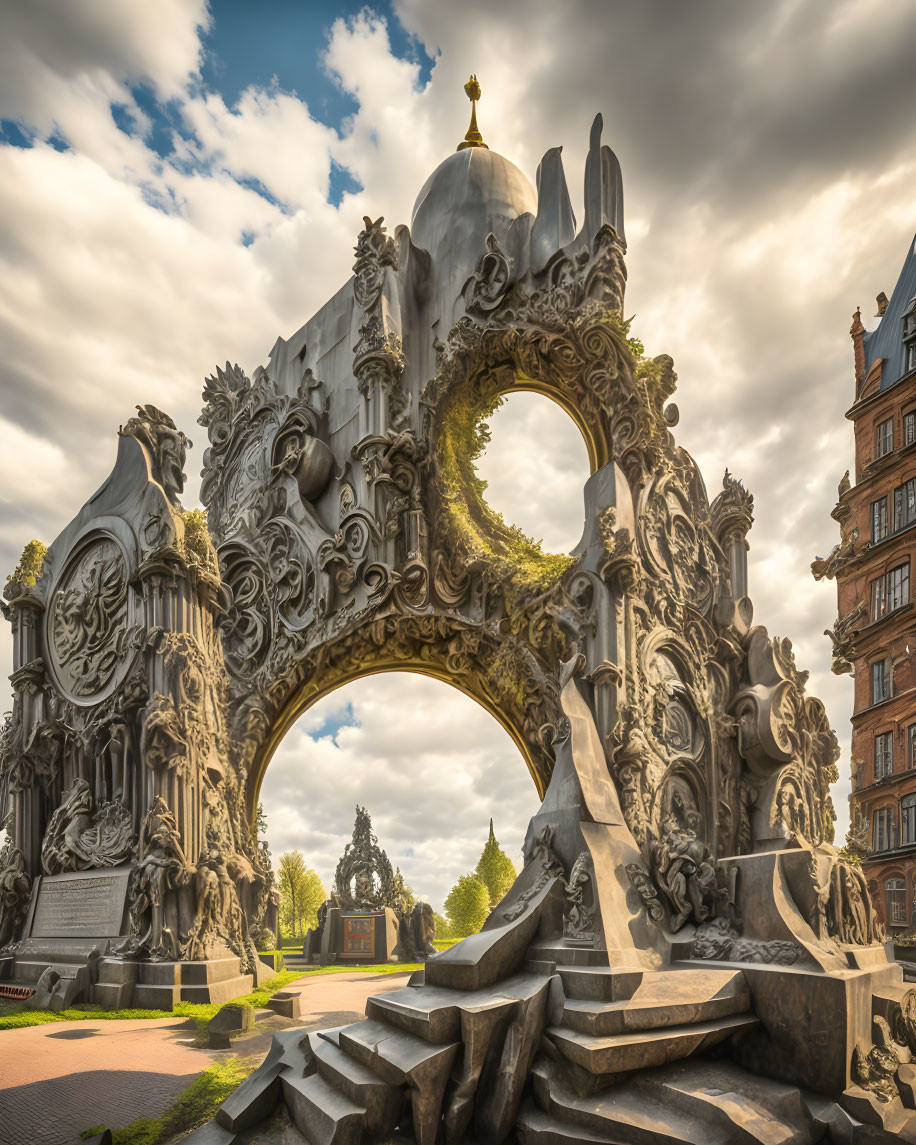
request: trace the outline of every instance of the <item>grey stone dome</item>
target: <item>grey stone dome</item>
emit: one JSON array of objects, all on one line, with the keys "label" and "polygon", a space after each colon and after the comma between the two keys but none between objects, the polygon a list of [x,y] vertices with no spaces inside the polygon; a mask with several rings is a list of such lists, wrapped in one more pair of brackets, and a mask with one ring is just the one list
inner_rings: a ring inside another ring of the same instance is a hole
[{"label": "grey stone dome", "polygon": [[427,250],[436,262],[459,243],[464,244],[476,236],[481,246],[490,230],[503,237],[513,219],[527,212],[537,213],[537,192],[527,176],[509,160],[489,149],[474,147],[455,152],[443,161],[430,176],[419,193],[412,212],[411,235],[414,245]]}]

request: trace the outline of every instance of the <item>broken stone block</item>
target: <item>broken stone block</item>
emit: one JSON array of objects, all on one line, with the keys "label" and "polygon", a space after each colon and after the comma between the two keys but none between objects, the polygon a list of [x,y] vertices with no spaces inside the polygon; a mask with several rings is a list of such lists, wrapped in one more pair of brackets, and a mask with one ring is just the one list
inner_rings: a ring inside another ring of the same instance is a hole
[{"label": "broken stone block", "polygon": [[300,1017],[301,1011],[301,1000],[299,992],[278,991],[268,1001],[266,1006],[282,1017],[293,1019]]},{"label": "broken stone block", "polygon": [[218,1012],[208,1023],[207,1029],[209,1048],[224,1049],[230,1047],[230,1034],[245,1031],[251,1028],[254,1018],[254,1011],[250,1005],[243,1003],[227,1003]]}]

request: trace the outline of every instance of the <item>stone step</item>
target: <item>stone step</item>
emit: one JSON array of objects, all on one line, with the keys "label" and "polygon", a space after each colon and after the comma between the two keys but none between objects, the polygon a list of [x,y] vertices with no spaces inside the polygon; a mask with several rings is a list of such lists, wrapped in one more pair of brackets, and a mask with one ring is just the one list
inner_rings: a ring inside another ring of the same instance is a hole
[{"label": "stone step", "polygon": [[460,1039],[464,1028],[474,1021],[474,1015],[481,1012],[491,1013],[494,1008],[514,1006],[518,1001],[531,997],[543,989],[546,980],[540,975],[520,973],[508,978],[497,987],[476,991],[462,991],[430,986],[407,986],[399,990],[370,997],[367,1001],[366,1014],[371,1019],[388,1023],[433,1044],[451,1043]]},{"label": "stone step", "polygon": [[309,1045],[317,1066],[318,1074],[355,1104],[364,1108],[366,1112],[365,1125],[367,1132],[373,1135],[388,1135],[397,1126],[402,1105],[402,1091],[400,1086],[384,1081],[376,1074],[342,1050],[329,1039],[313,1034],[309,1036]]},{"label": "stone step", "polygon": [[443,1097],[452,1066],[461,1047],[459,1042],[448,1045],[431,1044],[414,1035],[380,1021],[370,1019],[341,1029],[336,1032],[339,1048],[389,1084],[410,1086],[414,1133],[417,1145],[435,1145],[439,1130]]},{"label": "stone step", "polygon": [[315,1072],[299,1079],[288,1070],[280,1075],[282,1094],[294,1124],[307,1138],[311,1145],[359,1145],[363,1138],[365,1110]]},{"label": "stone step", "polygon": [[562,1025],[581,1032],[598,1036],[692,1024],[747,1012],[752,1003],[746,981],[740,971],[699,969],[671,971],[647,974],[631,996],[623,1000],[606,1002],[578,998],[567,999],[563,1011]]},{"label": "stone step", "polygon": [[610,1002],[630,998],[641,983],[646,972],[640,968],[632,967],[595,967],[559,966],[557,970],[568,998]]},{"label": "stone step", "polygon": [[607,1075],[660,1066],[709,1048],[726,1039],[738,1030],[751,1028],[759,1022],[753,1015],[742,1014],[693,1024],[603,1036],[589,1034],[559,1026],[549,1027],[546,1033],[562,1055],[594,1075]]},{"label": "stone step", "polygon": [[253,976],[248,974],[203,985],[153,984],[137,982],[134,987],[133,996],[133,1007],[171,1010],[180,1001],[221,1004],[250,993],[253,987]]},{"label": "stone step", "polygon": [[530,945],[527,956],[529,961],[541,961],[551,962],[558,968],[566,966],[575,966],[608,967],[608,951],[566,943],[563,939],[547,940],[537,940]]},{"label": "stone step", "polygon": [[[734,1145],[713,1135],[699,1138],[690,1135],[695,1130],[703,1131],[702,1127],[691,1125],[690,1118],[675,1110],[669,1110],[660,1102],[627,1092],[621,1087],[613,1087],[599,1094],[586,1097],[579,1096],[558,1074],[556,1065],[541,1057],[532,1068],[534,1098],[538,1108],[552,1119],[568,1125],[574,1131],[583,1130],[594,1138],[635,1145]],[[571,1134],[571,1141],[579,1140]]]},{"label": "stone step", "polygon": [[408,987],[388,993],[371,996],[367,999],[365,1011],[368,1018],[389,1023],[432,1044],[452,1043],[460,1039],[461,1017],[458,1002],[467,996],[461,992],[440,988],[425,986],[421,989]]},{"label": "stone step", "polygon": [[[729,1062],[694,1059],[638,1076],[598,1094],[582,1097],[568,1085],[555,1064],[543,1059],[533,1068],[534,1093],[538,1108],[552,1120],[593,1135],[595,1139],[639,1145],[811,1145],[822,1137],[822,1127],[815,1124],[796,1087],[750,1074]],[[533,1122],[543,1135],[529,1138],[544,1145],[563,1145],[563,1136],[550,1137],[551,1124]]]},{"label": "stone step", "polygon": [[516,1125],[519,1145],[627,1145],[628,1138],[619,1136],[591,1132],[569,1122],[563,1121],[544,1112],[531,1101],[526,1101],[522,1107]]}]

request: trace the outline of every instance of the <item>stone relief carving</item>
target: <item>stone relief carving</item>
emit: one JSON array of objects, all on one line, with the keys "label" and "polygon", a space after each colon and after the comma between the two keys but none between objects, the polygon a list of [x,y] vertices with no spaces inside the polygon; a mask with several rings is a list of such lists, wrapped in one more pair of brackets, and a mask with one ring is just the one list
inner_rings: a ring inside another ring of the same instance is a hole
[{"label": "stone relief carving", "polygon": [[338,904],[346,910],[365,910],[399,906],[394,897],[394,872],[386,853],[378,845],[377,839],[371,828],[371,819],[365,808],[357,806],[352,840],[346,846],[335,871],[335,894]]},{"label": "stone relief carving", "polygon": [[94,802],[90,785],[85,779],[77,778],[64,793],[60,805],[51,816],[42,847],[42,870],[46,875],[117,865],[129,859],[134,843],[130,814],[127,808],[117,800],[106,802],[93,811]]},{"label": "stone relief carving", "polygon": [[[25,867],[25,860],[22,850],[14,845],[12,835],[8,834],[3,846],[0,850],[0,951],[7,949],[14,940],[28,904],[31,891],[32,880]],[[7,832],[11,825],[8,821]]]},{"label": "stone relief carving", "polygon": [[154,961],[180,958],[182,945],[182,932],[188,927],[190,920],[189,904],[179,902],[179,892],[190,883],[193,873],[184,854],[175,817],[158,795],[145,814],[141,828],[137,863],[133,873],[129,902],[131,935],[119,952],[128,957],[144,957]]},{"label": "stone relief carving", "polygon": [[112,538],[100,537],[80,549],[61,579],[51,603],[48,626],[49,645],[56,671],[66,691],[81,699],[95,696],[110,682],[126,650],[128,635],[126,624],[128,591],[123,555],[117,543]]},{"label": "stone relief carving", "polygon": [[172,418],[152,405],[137,406],[138,415],[130,419],[120,430],[122,434],[134,437],[145,446],[150,460],[153,479],[161,485],[169,501],[173,506],[180,507],[179,496],[183,490],[185,479],[184,469],[187,448],[193,444],[176,426]]},{"label": "stone relief carving", "polygon": [[691,958],[707,960],[785,965],[790,966],[804,960],[805,953],[802,947],[788,940],[777,940],[765,941],[743,937],[735,927],[723,916],[705,922],[697,928],[690,945]]},{"label": "stone relief carving", "polygon": [[567,903],[564,911],[563,936],[569,942],[576,945],[594,945],[596,938],[594,927],[595,923],[595,911],[590,854],[586,851],[579,854],[572,867],[568,881],[564,881]]}]

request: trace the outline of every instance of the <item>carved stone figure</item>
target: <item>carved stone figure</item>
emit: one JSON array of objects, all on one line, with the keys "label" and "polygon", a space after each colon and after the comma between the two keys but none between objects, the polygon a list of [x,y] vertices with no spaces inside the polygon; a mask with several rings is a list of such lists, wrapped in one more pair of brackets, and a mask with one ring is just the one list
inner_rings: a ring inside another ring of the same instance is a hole
[{"label": "carved stone figure", "polygon": [[42,870],[49,875],[98,867],[114,866],[128,860],[134,843],[129,811],[119,802],[113,799],[93,811],[93,800],[89,782],[78,777],[63,795],[61,803],[50,819],[42,848]]},{"label": "carved stone figure", "polygon": [[851,612],[836,621],[832,630],[825,630],[825,634],[830,638],[833,644],[833,662],[831,668],[832,672],[837,675],[853,673],[856,654],[854,644],[859,629],[866,620],[868,613],[866,602],[861,602]]},{"label": "carved stone figure", "polygon": [[182,936],[180,932],[178,893],[189,882],[191,871],[183,852],[174,816],[162,799],[157,797],[145,815],[140,834],[140,846],[130,905],[132,936],[122,950],[125,955],[133,957],[143,956],[153,961],[180,958],[182,951]]},{"label": "carved stone figure", "polygon": [[0,952],[8,947],[14,939],[29,899],[32,881],[25,868],[25,863],[22,851],[12,843],[12,837],[8,834],[0,853]]}]

